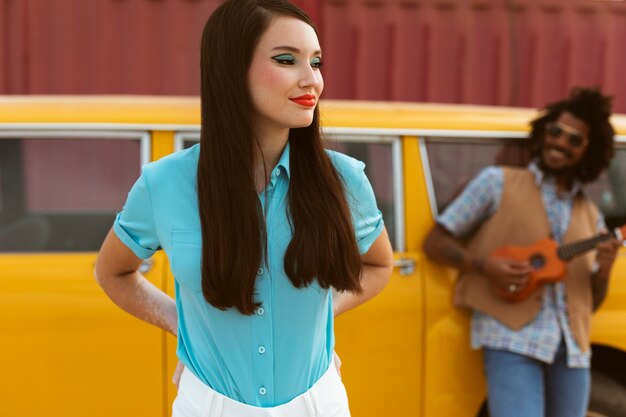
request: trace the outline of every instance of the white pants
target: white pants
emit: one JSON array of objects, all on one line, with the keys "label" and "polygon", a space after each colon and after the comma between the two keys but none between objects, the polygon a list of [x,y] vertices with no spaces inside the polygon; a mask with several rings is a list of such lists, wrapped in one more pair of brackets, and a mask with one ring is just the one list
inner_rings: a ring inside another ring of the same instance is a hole
[{"label": "white pants", "polygon": [[238,402],[218,393],[203,383],[191,372],[185,368],[181,376],[178,393],[173,405],[173,412],[172,417],[350,417],[346,391],[333,362],[330,367],[318,381],[307,391],[285,404],[266,408],[251,406]]}]

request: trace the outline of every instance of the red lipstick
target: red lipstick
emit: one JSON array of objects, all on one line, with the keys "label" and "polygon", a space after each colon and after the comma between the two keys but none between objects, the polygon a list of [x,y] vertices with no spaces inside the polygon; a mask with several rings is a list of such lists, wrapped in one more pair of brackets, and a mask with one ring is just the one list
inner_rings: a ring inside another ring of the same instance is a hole
[{"label": "red lipstick", "polygon": [[311,107],[315,106],[316,102],[316,98],[314,95],[310,94],[304,94],[304,95],[292,98],[290,98],[290,100],[300,105],[307,107]]}]

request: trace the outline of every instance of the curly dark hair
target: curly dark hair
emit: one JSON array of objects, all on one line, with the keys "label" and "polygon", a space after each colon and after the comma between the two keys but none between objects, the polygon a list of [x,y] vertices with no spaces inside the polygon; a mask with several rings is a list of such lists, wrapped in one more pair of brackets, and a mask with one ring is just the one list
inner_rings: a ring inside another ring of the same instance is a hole
[{"label": "curly dark hair", "polygon": [[539,156],[544,142],[546,124],[557,120],[563,112],[568,112],[577,118],[582,120],[589,125],[589,145],[580,163],[575,169],[575,175],[583,183],[594,181],[609,165],[614,153],[614,130],[609,121],[611,113],[612,97],[604,96],[598,88],[590,88],[574,87],[568,98],[548,105],[543,110],[543,114],[531,122],[530,143],[530,152],[533,157]]}]

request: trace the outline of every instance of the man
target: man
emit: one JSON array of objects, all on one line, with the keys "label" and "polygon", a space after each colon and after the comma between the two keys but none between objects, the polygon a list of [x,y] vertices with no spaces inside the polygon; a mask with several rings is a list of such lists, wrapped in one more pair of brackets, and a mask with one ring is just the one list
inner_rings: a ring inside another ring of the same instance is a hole
[{"label": "man", "polygon": [[613,129],[609,122],[612,101],[595,89],[576,88],[567,99],[548,105],[541,116],[531,123],[530,143],[533,159],[527,168],[489,167],[480,172],[442,214],[425,240],[424,251],[433,259],[457,268],[460,272],[455,291],[455,304],[472,309],[471,342],[473,348],[482,348],[488,387],[490,417],[582,417],[586,414],[590,384],[590,356],[589,327],[591,315],[605,297],[611,269],[620,244],[615,238],[597,244],[596,249],[574,258],[568,262],[566,277],[562,281],[541,285],[526,299],[516,302],[505,301],[498,293],[515,293],[524,289],[533,267],[530,263],[492,256],[494,250],[506,245],[526,246],[548,236],[560,244],[592,237],[605,230],[604,220],[598,209],[585,194],[583,184],[593,181],[607,168],[613,155]]}]

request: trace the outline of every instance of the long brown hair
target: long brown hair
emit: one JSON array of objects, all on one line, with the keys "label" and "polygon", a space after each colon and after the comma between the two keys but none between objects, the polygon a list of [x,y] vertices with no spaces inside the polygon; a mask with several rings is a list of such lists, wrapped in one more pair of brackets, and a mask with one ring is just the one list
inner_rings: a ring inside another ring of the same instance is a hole
[{"label": "long brown hair", "polygon": [[[202,289],[206,301],[220,310],[234,307],[244,314],[252,314],[258,304],[254,300],[257,272],[265,257],[267,236],[264,218],[255,183],[255,150],[259,147],[251,119],[253,109],[247,82],[247,74],[255,47],[274,16],[280,15],[298,18],[313,27],[311,20],[303,11],[285,0],[228,0],[211,15],[203,31],[201,49],[201,97],[202,119],[201,142],[197,176],[199,209],[202,231]],[[361,265],[350,213],[342,182],[322,144],[319,126],[319,113],[316,107],[312,124],[308,127],[291,129],[289,135],[290,150],[289,219],[293,235],[284,257],[284,270],[296,288],[306,287],[316,278],[321,287],[360,292]]]}]

